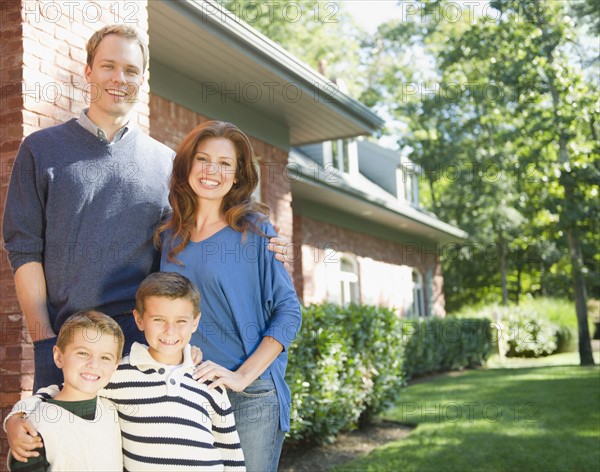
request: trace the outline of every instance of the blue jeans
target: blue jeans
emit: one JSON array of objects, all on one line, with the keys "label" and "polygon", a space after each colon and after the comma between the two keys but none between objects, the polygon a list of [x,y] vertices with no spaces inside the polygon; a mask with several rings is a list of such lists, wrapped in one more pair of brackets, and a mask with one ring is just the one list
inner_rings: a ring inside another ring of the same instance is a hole
[{"label": "blue jeans", "polygon": [[278,465],[285,434],[280,428],[279,404],[274,384],[272,380],[257,379],[241,392],[228,391],[245,460],[247,472],[276,472]]},{"label": "blue jeans", "polygon": [[[34,363],[35,369],[33,391],[35,392],[40,388],[52,385],[60,385],[64,382],[62,371],[56,367],[53,358],[53,348],[56,342],[56,337],[45,339],[33,343],[34,353]],[[130,351],[133,342],[139,342],[146,345],[144,334],[137,328],[132,313],[125,315],[118,315],[114,317],[115,321],[120,325],[125,337],[125,342],[123,352],[123,356],[128,355]]]}]

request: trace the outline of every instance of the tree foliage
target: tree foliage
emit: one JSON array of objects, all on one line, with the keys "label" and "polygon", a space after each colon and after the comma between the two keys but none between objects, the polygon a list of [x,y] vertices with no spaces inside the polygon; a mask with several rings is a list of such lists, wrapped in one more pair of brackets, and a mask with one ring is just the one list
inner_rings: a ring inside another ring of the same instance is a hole
[{"label": "tree foliage", "polygon": [[[450,309],[487,298],[517,298],[522,292],[563,294],[575,297],[580,325],[580,340],[588,337],[585,310],[586,287],[598,294],[598,130],[598,86],[570,55],[576,36],[576,25],[567,13],[568,4],[561,2],[499,0],[488,3],[495,15],[462,16],[452,21],[443,14],[453,2],[434,0],[424,3],[426,13],[383,25],[372,42],[373,49],[385,45],[374,64],[372,79],[362,98],[372,106],[383,108],[407,126],[398,143],[424,169],[433,209],[440,217],[468,231],[473,238],[458,255],[445,263],[446,295]],[[414,58],[420,55],[432,66],[428,78],[414,66]],[[581,351],[583,363],[589,362],[591,353]]]},{"label": "tree foliage", "polygon": [[[350,82],[351,92],[389,121],[382,133],[398,137],[398,147],[423,169],[422,190],[431,212],[470,233],[471,240],[443,260],[447,308],[451,311],[469,302],[518,300],[523,294],[565,296],[575,298],[582,343],[588,338],[585,307],[586,291],[600,297],[599,213],[598,182],[600,174],[599,151],[599,96],[597,58],[590,59],[590,37],[600,33],[600,11],[596,1],[491,0],[470,10],[451,0],[424,0],[420,2],[398,1],[404,18],[383,23],[374,35],[368,36],[340,9],[331,15],[332,2],[251,2],[257,8],[274,10],[249,23],[312,66],[325,59],[331,72]],[[286,9],[291,4],[301,5],[305,12],[292,22]],[[234,12],[250,2],[224,1]],[[589,362],[591,353],[580,347],[583,362]]]}]

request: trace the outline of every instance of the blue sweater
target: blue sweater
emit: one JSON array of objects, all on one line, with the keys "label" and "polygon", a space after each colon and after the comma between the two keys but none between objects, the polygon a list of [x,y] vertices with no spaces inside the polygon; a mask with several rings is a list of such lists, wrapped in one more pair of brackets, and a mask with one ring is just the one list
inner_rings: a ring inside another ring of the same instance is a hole
[{"label": "blue sweater", "polygon": [[[226,227],[202,242],[190,242],[177,258],[184,266],[168,261],[167,256],[170,240],[166,237],[161,259],[161,270],[181,273],[197,284],[201,294],[201,321],[190,343],[201,347],[205,358],[213,361],[231,370],[236,370],[257,348],[264,336],[272,336],[284,346],[284,350],[259,378],[274,380],[280,405],[280,424],[283,431],[289,431],[291,394],[284,377],[288,357],[287,349],[299,330],[301,322],[300,305],[290,277],[282,263],[276,260],[273,252],[267,250],[268,239],[250,231],[244,236],[230,227]],[[268,235],[276,234],[270,223],[259,224],[261,230]]]},{"label": "blue sweater", "polygon": [[30,261],[41,262],[44,267],[47,285],[48,309],[53,329],[57,332],[66,318],[78,310],[94,308],[113,316],[131,310],[134,305],[135,292],[141,281],[150,273],[158,269],[158,254],[152,243],[152,234],[163,213],[168,209],[167,187],[172,161],[172,151],[135,128],[130,129],[120,140],[112,144],[100,140],[72,119],[66,123],[36,132],[26,138],[21,145],[15,161],[6,202],[3,229],[5,245],[13,272]]}]

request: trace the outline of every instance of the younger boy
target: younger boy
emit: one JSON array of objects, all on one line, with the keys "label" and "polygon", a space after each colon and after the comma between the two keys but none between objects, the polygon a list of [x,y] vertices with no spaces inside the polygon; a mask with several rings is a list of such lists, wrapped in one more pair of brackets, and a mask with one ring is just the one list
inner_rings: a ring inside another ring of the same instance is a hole
[{"label": "younger boy", "polygon": [[118,324],[111,318],[97,311],[85,311],[71,316],[61,327],[53,353],[54,361],[65,377],[63,388],[54,398],[42,403],[37,403],[37,409],[28,417],[42,437],[44,445],[38,451],[40,456],[30,458],[26,463],[9,460],[10,471],[46,471],[50,470],[71,471],[122,471],[121,437],[114,405],[108,400],[97,396],[98,391],[107,385],[120,360],[124,342],[124,336]]},{"label": "younger boy", "polygon": [[[222,470],[245,471],[244,459],[229,400],[225,390],[220,388],[210,389],[192,378],[194,364],[191,357],[189,341],[200,320],[200,295],[198,289],[184,276],[174,273],[159,272],[150,275],[141,284],[136,294],[135,322],[144,334],[149,346],[133,343],[130,355],[124,358],[108,384],[99,394],[113,401],[118,412],[123,443],[123,461],[125,470],[134,471]],[[43,396],[56,391],[55,387],[37,392]]]}]

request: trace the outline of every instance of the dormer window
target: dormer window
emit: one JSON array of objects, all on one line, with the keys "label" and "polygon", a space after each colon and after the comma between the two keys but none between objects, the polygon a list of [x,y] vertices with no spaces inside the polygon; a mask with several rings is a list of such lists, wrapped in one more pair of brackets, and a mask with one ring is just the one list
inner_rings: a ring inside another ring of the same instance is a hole
[{"label": "dormer window", "polygon": [[324,160],[323,164],[326,169],[330,166],[344,173],[351,174],[358,174],[358,155],[356,141],[352,140],[340,139],[323,143],[323,154]]},{"label": "dormer window", "polygon": [[419,207],[419,176],[418,167],[414,164],[409,162],[407,163],[402,163],[397,170],[397,195],[399,200],[404,201],[415,207]]}]

